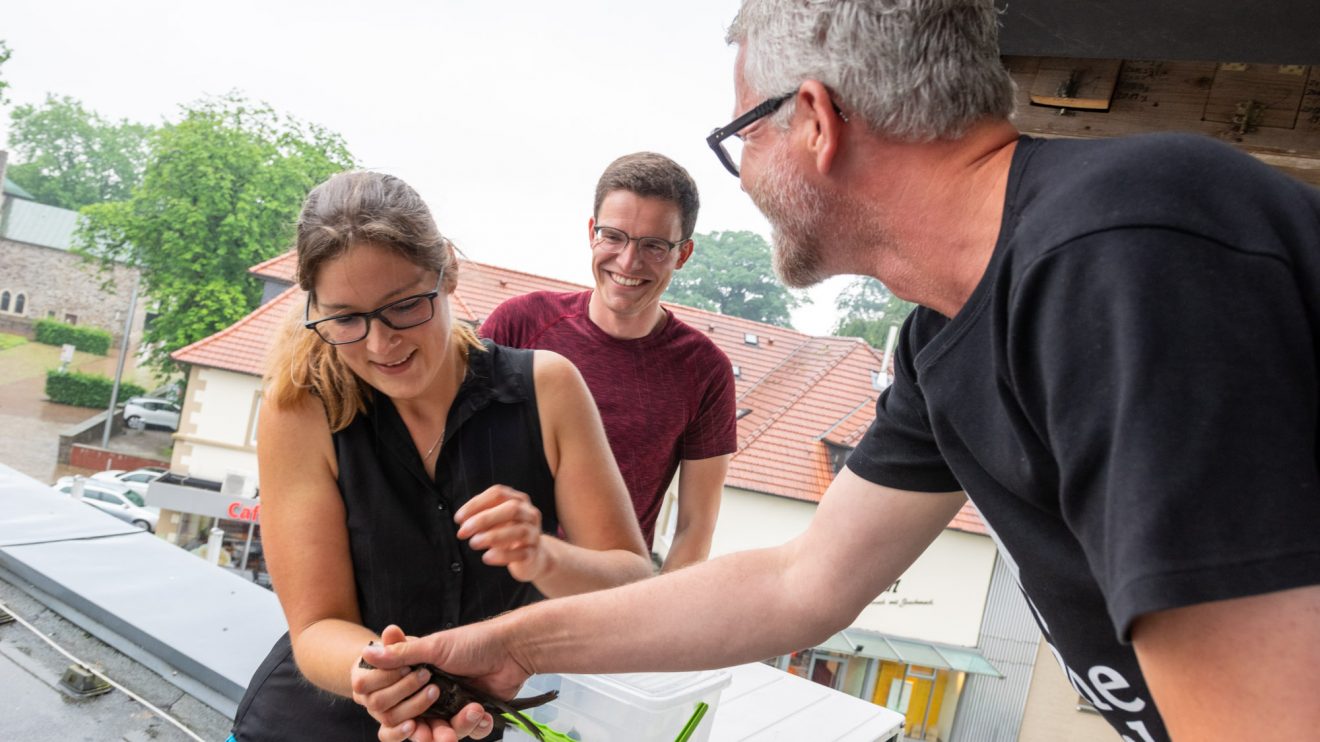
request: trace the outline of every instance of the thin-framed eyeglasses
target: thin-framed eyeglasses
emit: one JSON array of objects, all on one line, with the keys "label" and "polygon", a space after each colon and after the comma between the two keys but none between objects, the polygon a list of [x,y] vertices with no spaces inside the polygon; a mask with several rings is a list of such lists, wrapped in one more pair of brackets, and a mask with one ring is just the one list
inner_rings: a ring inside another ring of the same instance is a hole
[{"label": "thin-framed eyeglasses", "polygon": [[[713,130],[706,140],[723,166],[735,177],[740,177],[741,148],[735,153],[729,151],[729,145],[735,143],[741,144],[740,132],[759,120],[773,114],[788,100],[796,96],[797,90],[785,94],[769,98],[739,116],[727,125]],[[832,108],[844,123],[848,123],[848,118],[840,108],[831,100]]]},{"label": "thin-framed eyeglasses", "polygon": [[314,331],[324,342],[334,345],[351,344],[365,339],[369,335],[371,321],[375,318],[394,330],[408,329],[429,322],[434,317],[434,301],[440,292],[444,273],[441,269],[437,278],[436,287],[430,291],[405,297],[389,303],[368,312],[346,313],[310,321],[311,292],[309,292],[304,312],[304,327]]},{"label": "thin-framed eyeglasses", "polygon": [[648,262],[657,263],[663,262],[667,258],[671,251],[689,241],[685,239],[674,243],[658,237],[632,237],[622,230],[608,226],[596,225],[594,229],[593,247],[600,249],[608,253],[621,253],[629,242],[637,241],[639,254]]}]

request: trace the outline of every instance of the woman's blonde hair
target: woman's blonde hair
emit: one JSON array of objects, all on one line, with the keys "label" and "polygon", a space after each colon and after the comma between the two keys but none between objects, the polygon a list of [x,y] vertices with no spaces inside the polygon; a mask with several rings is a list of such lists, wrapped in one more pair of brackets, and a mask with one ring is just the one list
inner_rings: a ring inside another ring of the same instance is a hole
[{"label": "woman's blonde hair", "polygon": [[[443,274],[442,291],[450,294],[457,285],[458,263],[454,247],[437,229],[428,207],[411,187],[397,177],[373,172],[356,171],[337,174],[313,189],[306,199],[296,226],[297,285],[311,295],[319,268],[356,245],[369,244],[392,249],[413,264]],[[302,403],[310,394],[319,398],[324,405],[332,433],[347,427],[358,413],[364,412],[371,388],[343,363],[334,347],[303,326],[297,317],[291,317],[270,357],[264,399],[280,408]],[[465,364],[469,351],[483,348],[472,329],[461,321],[453,322],[453,342]]]}]

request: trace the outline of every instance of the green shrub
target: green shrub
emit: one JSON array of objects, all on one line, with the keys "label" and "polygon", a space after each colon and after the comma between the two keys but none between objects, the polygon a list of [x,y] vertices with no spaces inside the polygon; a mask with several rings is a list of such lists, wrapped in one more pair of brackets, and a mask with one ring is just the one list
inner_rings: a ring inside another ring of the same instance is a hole
[{"label": "green shrub", "polygon": [[23,336],[6,333],[0,333],[0,351],[21,345],[28,341]]},{"label": "green shrub", "polygon": [[[104,408],[108,406],[113,386],[113,379],[99,374],[88,374],[77,372],[62,372],[50,369],[47,373],[45,392],[52,402],[84,407]],[[121,382],[118,398],[120,402],[134,396],[143,396],[146,390],[135,384],[125,382]]]},{"label": "green shrub", "polygon": [[41,319],[34,323],[36,341],[45,344],[60,346],[71,343],[77,350],[98,355],[107,355],[111,340],[111,333],[101,329],[71,325],[49,319]]}]

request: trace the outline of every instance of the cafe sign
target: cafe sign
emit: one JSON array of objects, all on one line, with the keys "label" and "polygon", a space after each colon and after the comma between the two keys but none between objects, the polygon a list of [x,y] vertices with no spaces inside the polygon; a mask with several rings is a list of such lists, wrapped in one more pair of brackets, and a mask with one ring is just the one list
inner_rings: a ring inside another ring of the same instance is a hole
[{"label": "cafe sign", "polygon": [[258,499],[235,496],[227,496],[213,490],[157,481],[149,484],[145,499],[147,505],[177,512],[190,513],[251,523],[259,523],[260,504]]}]

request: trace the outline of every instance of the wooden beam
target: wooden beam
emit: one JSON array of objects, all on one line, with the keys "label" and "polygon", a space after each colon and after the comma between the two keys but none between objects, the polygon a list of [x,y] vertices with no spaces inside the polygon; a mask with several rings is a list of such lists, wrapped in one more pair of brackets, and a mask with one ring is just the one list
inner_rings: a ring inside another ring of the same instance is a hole
[{"label": "wooden beam", "polygon": [[1041,58],[1038,71],[1030,89],[1030,99],[1033,104],[1068,109],[1098,110],[1103,111],[1109,109],[1122,60],[1097,60],[1054,58]]}]

